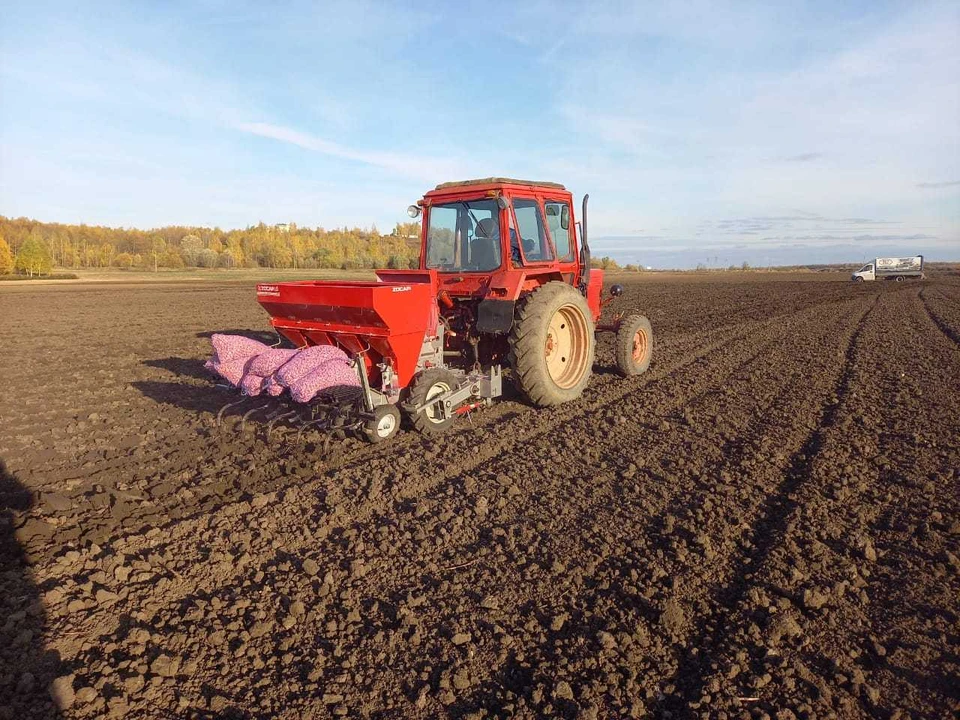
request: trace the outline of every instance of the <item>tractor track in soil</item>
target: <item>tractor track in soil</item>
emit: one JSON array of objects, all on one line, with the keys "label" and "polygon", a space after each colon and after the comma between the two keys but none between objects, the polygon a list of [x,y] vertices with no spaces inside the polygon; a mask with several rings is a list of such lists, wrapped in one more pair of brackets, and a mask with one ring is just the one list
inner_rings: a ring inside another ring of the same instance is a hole
[{"label": "tractor track in soil", "polygon": [[[801,686],[812,702],[799,706],[808,713],[815,701],[831,703],[843,717],[908,716],[924,705],[923,692],[940,697],[921,714],[947,718],[960,699],[950,680],[957,656],[937,646],[936,618],[956,619],[957,577],[947,566],[949,547],[956,548],[956,534],[942,518],[955,516],[959,503],[956,496],[933,512],[928,499],[942,484],[957,490],[956,444],[936,453],[923,452],[924,443],[891,447],[896,426],[903,422],[914,429],[918,409],[930,429],[960,426],[960,414],[948,393],[959,390],[956,359],[936,371],[929,350],[938,343],[916,344],[928,336],[920,304],[893,304],[890,295],[880,297],[871,326],[859,328],[856,344],[851,346],[842,382],[846,387],[811,440],[816,451],[797,456],[800,482],[790,488],[795,502],[779,520],[777,538],[749,578],[749,593],[741,592],[728,609],[722,640],[711,660],[713,689],[731,684],[725,668],[737,668],[739,695],[773,694]],[[866,395],[849,389],[865,382],[882,383],[896,401],[878,409]],[[932,378],[939,380],[948,396],[936,395],[916,406],[924,384]],[[883,341],[906,324],[912,342],[891,347]],[[901,660],[890,660],[904,650],[926,656],[919,666],[904,667]],[[858,467],[855,462],[866,454],[877,456],[877,466]],[[769,613],[785,607],[792,613],[785,623]],[[744,706],[729,696],[723,704],[712,698],[713,707]],[[757,623],[763,628],[766,642],[755,643]],[[784,640],[795,632],[804,636],[798,643]],[[932,585],[923,580],[931,572],[940,579]],[[902,364],[891,364],[891,354],[898,356]],[[912,321],[904,310],[916,308]],[[931,368],[921,376],[917,366]],[[925,531],[917,538],[915,526]],[[784,569],[792,566],[793,578]]]},{"label": "tractor track in soil", "polygon": [[875,310],[877,302],[876,298],[861,313],[846,336],[841,366],[831,393],[825,398],[817,413],[816,425],[787,460],[780,482],[760,503],[759,509],[749,521],[750,537],[744,542],[748,550],[737,559],[728,570],[727,577],[711,590],[708,602],[716,611],[706,616],[696,637],[687,639],[686,644],[698,650],[696,655],[685,655],[670,682],[681,688],[681,693],[663,698],[663,706],[655,706],[656,715],[668,708],[674,712],[697,710],[704,704],[703,696],[711,697],[707,692],[707,676],[710,672],[703,656],[713,663],[717,652],[728,645],[731,635],[730,630],[741,613],[739,607],[752,587],[750,570],[765,561],[780,543],[796,492],[805,482],[809,482],[811,463],[822,447],[826,430],[834,424],[838,409],[849,391],[855,352],[869,315]]},{"label": "tractor track in soil", "polygon": [[[375,448],[347,438],[322,462],[306,455],[313,447],[263,446],[250,434],[218,441],[210,428],[221,397],[199,368],[208,330],[253,327],[259,316],[238,288],[23,292],[49,321],[46,336],[31,343],[20,337],[33,320],[30,307],[17,322],[11,352],[24,360],[8,374],[23,407],[2,400],[5,521],[31,560],[30,573],[0,573],[9,621],[1,630],[0,688],[19,717],[47,717],[50,679],[69,672],[79,696],[66,717],[541,717],[709,716],[747,713],[805,717],[947,717],[960,703],[955,691],[960,556],[958,412],[960,365],[951,335],[960,283],[935,278],[915,287],[737,276],[736,281],[645,280],[630,284],[611,310],[638,307],[650,315],[660,341],[655,363],[646,375],[626,381],[609,372],[609,340],[599,345],[598,372],[580,401],[540,411],[509,398],[466,419],[453,433],[432,440],[408,433]],[[144,303],[136,337],[111,335],[104,302]],[[102,353],[78,345],[74,359],[57,356],[58,341],[78,330],[104,338]],[[30,362],[71,379],[66,392],[34,383]],[[21,669],[31,669],[34,691],[22,686]]]},{"label": "tractor track in soil", "polygon": [[948,338],[957,345],[960,346],[960,313],[956,301],[948,299],[946,295],[940,294],[939,297],[946,300],[953,305],[952,322],[947,320],[948,314],[935,311],[932,306],[926,295],[927,288],[921,288],[918,292],[918,298],[927,316],[934,325]]}]

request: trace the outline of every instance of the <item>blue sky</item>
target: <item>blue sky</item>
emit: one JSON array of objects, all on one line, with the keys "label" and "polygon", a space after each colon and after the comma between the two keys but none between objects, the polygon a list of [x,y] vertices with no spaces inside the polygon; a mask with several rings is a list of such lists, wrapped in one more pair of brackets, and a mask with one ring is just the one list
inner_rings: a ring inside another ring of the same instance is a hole
[{"label": "blue sky", "polygon": [[960,259],[960,3],[772,2],[470,3],[249,3],[212,1],[181,3],[0,3],[0,214],[54,221],[149,227],[172,223],[244,227],[258,222],[391,227],[423,191],[444,180],[499,174],[555,180],[591,197],[591,229],[599,251],[639,262],[672,254],[737,261],[791,250],[816,260],[844,247],[864,258],[876,249]]}]

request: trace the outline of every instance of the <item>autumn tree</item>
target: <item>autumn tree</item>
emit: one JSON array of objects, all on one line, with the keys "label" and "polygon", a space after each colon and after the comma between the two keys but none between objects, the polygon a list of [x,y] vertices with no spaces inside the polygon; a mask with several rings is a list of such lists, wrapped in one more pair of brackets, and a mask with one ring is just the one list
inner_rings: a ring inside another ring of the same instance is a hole
[{"label": "autumn tree", "polygon": [[21,246],[15,260],[15,268],[20,272],[25,273],[32,277],[34,275],[48,274],[52,268],[52,260],[48,248],[41,238],[38,231],[34,231],[27,238]]},{"label": "autumn tree", "polygon": [[175,250],[168,249],[158,257],[158,265],[161,267],[176,269],[180,269],[184,267],[184,260],[180,253]]},{"label": "autumn tree", "polygon": [[620,265],[613,259],[607,256],[604,256],[600,258],[591,258],[591,267],[598,268],[608,271],[616,271],[621,270]]},{"label": "autumn tree", "polygon": [[219,257],[218,253],[211,249],[205,248],[200,251],[197,256],[197,264],[199,267],[210,268],[216,267],[218,263]]},{"label": "autumn tree", "polygon": [[189,234],[181,238],[180,245],[181,254],[184,262],[187,266],[195,266],[199,264],[200,253],[204,248],[202,240],[197,235]]},{"label": "autumn tree", "polygon": [[11,253],[9,246],[3,236],[0,234],[0,275],[4,275],[12,273],[14,268],[14,259]]}]

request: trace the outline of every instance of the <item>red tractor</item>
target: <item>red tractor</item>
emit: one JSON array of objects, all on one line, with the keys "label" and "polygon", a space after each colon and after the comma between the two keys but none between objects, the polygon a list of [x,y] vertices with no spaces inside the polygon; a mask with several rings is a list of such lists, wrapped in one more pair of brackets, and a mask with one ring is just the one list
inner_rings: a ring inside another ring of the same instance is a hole
[{"label": "red tractor", "polygon": [[[357,427],[372,442],[384,441],[398,430],[403,412],[418,431],[431,434],[447,429],[457,417],[491,401],[502,394],[503,370],[508,368],[514,385],[534,406],[549,406],[578,398],[590,379],[598,330],[616,333],[616,363],[626,377],[646,371],[653,349],[653,330],[646,317],[633,313],[599,325],[603,270],[591,269],[587,232],[587,195],[583,199],[581,223],[575,221],[572,195],[561,184],[497,178],[440,184],[407,210],[411,217],[422,216],[420,264],[418,270],[378,270],[376,281],[308,281],[257,285],[258,301],[271,316],[272,327],[298,347],[333,343],[355,360],[362,392],[351,401],[356,412],[344,414],[343,401],[321,396],[316,403],[339,416],[337,427]],[[623,288],[614,284],[610,294],[618,296]],[[310,422],[323,428],[322,419]]]}]

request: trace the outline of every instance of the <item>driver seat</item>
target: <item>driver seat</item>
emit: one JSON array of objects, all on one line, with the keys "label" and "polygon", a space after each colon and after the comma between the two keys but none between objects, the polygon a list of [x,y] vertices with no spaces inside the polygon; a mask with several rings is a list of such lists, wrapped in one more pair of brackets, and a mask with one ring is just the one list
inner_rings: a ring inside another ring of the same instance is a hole
[{"label": "driver seat", "polygon": [[471,244],[471,263],[482,269],[492,269],[500,265],[499,230],[496,218],[485,218],[478,222],[474,239]]}]

